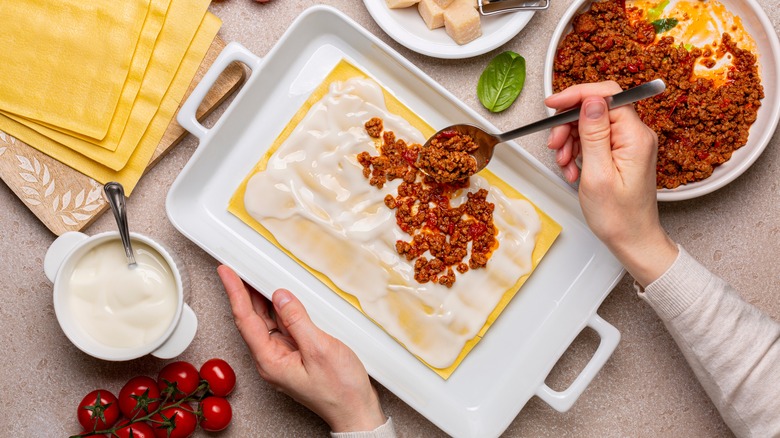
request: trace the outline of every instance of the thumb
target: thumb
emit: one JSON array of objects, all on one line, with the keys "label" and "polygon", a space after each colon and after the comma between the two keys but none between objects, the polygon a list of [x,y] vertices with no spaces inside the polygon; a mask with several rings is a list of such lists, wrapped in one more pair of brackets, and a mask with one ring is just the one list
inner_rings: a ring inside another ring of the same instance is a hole
[{"label": "thumb", "polygon": [[316,338],[321,332],[313,323],[303,305],[290,291],[283,289],[278,289],[273,293],[272,300],[277,319],[287,330],[290,335],[298,345],[302,353],[306,354],[312,344],[316,343]]},{"label": "thumb", "polygon": [[584,174],[590,168],[595,170],[600,169],[604,169],[605,164],[612,161],[611,142],[611,132],[609,112],[606,102],[602,97],[596,96],[592,96],[585,99],[582,104],[580,118],[578,123],[579,137],[582,154],[582,169]]}]

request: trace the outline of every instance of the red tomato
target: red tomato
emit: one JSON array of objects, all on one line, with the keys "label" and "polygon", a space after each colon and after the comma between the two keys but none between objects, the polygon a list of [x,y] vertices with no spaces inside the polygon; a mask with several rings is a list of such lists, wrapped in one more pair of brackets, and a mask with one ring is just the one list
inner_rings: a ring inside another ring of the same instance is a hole
[{"label": "red tomato", "polygon": [[207,382],[209,386],[209,391],[216,396],[225,397],[233,391],[236,381],[236,374],[230,365],[224,360],[218,358],[214,358],[205,362],[200,369],[200,377]]},{"label": "red tomato", "polygon": [[131,419],[145,416],[154,411],[158,408],[161,402],[160,391],[157,382],[152,378],[145,376],[138,376],[130,379],[121,389],[118,396],[120,410],[125,417]]},{"label": "red tomato", "polygon": [[228,427],[232,418],[232,409],[230,404],[225,398],[216,396],[209,396],[202,400],[200,404],[200,409],[203,417],[200,423],[201,427],[206,431],[211,432],[221,431]]},{"label": "red tomato", "polygon": [[153,429],[149,424],[142,421],[131,423],[127,420],[122,420],[118,425],[119,429],[116,429],[112,437],[125,438],[155,438],[155,433]]},{"label": "red tomato", "polygon": [[157,438],[186,438],[191,436],[195,431],[197,424],[197,418],[191,406],[187,403],[183,403],[178,406],[169,406],[165,407],[159,412],[151,417],[154,432]]},{"label": "red tomato", "polygon": [[197,370],[192,364],[182,361],[178,361],[167,364],[159,373],[158,378],[158,386],[164,399],[167,395],[169,399],[178,400],[195,392],[199,386],[200,378]]},{"label": "red tomato", "polygon": [[104,430],[114,425],[119,418],[120,413],[118,400],[110,391],[102,389],[98,389],[87,394],[78,405],[77,414],[78,421],[85,430],[90,431],[95,431]]}]

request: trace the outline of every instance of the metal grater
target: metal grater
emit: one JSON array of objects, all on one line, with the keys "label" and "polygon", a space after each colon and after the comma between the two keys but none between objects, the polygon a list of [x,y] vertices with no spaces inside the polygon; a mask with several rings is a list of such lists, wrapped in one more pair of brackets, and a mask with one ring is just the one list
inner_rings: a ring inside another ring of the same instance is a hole
[{"label": "metal grater", "polygon": [[481,15],[493,15],[513,12],[525,10],[541,10],[548,9],[550,5],[550,0],[478,0],[478,8]]}]

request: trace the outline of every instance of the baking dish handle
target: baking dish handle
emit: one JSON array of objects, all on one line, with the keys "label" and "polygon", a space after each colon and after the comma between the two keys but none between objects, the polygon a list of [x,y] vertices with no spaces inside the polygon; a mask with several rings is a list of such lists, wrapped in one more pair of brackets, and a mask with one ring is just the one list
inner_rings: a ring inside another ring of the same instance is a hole
[{"label": "baking dish handle", "polygon": [[552,389],[544,383],[536,390],[536,395],[559,412],[567,412],[584,391],[612,354],[617,346],[621,336],[617,329],[596,314],[594,314],[586,325],[596,331],[601,339],[598,348],[591,359],[574,381],[566,390],[559,392]]},{"label": "baking dish handle", "polygon": [[257,70],[262,63],[262,59],[254,54],[242,45],[236,42],[232,42],[226,45],[187,99],[182,105],[177,115],[177,122],[186,130],[202,141],[207,134],[209,130],[199,123],[196,116],[198,108],[223,71],[234,61],[239,61],[246,65],[253,71]]}]

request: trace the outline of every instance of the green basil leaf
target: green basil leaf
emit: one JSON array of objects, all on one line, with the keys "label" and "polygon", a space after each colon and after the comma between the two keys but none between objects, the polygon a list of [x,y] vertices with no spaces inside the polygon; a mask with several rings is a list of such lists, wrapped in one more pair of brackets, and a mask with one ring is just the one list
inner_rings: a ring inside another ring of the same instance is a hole
[{"label": "green basil leaf", "polygon": [[659,19],[665,8],[669,5],[670,1],[668,0],[664,0],[655,7],[648,10],[647,13],[647,19],[649,22],[653,22]]},{"label": "green basil leaf", "polygon": [[672,29],[678,24],[678,20],[674,18],[664,18],[666,19],[661,19],[654,21],[651,23],[654,27],[656,34],[664,33]]},{"label": "green basil leaf", "polygon": [[526,73],[525,59],[517,53],[510,51],[506,51],[493,58],[480,76],[477,86],[477,95],[483,106],[492,112],[500,112],[508,108],[516,99],[522,90],[524,84]]}]

